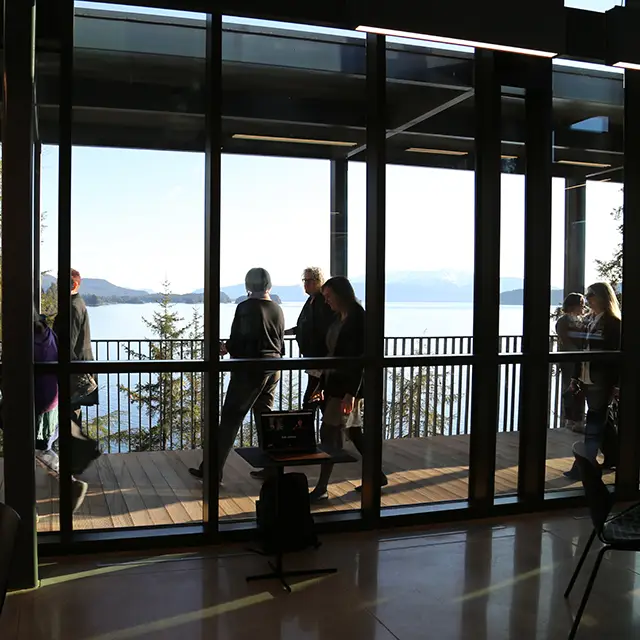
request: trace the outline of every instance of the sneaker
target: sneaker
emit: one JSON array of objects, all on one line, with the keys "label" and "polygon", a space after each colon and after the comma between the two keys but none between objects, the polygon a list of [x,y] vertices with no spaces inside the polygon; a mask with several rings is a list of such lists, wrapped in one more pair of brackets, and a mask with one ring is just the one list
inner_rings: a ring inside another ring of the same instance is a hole
[{"label": "sneaker", "polygon": [[85,498],[88,489],[88,485],[86,482],[72,478],[72,511],[75,512],[82,504]]},{"label": "sneaker", "polygon": [[320,491],[317,487],[312,491],[311,491],[309,495],[310,503],[316,503],[328,500],[329,498],[328,491],[325,489],[320,489]]},{"label": "sneaker", "polygon": [[199,468],[189,468],[189,473],[193,476],[201,480],[203,479],[203,471]]},{"label": "sneaker", "polygon": [[254,479],[262,481],[266,480],[269,477],[275,475],[275,473],[266,469],[262,469],[260,470],[254,470],[250,471],[250,476]]},{"label": "sneaker", "polygon": [[36,462],[46,471],[50,474],[55,476],[59,476],[59,459],[57,454],[49,449],[47,450],[36,450],[35,454]]}]

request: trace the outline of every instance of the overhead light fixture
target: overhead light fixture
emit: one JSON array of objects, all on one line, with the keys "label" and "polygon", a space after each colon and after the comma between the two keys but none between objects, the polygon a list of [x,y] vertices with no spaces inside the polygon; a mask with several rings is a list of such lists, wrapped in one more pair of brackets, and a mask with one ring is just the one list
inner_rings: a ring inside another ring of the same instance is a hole
[{"label": "overhead light fixture", "polygon": [[600,182],[608,182],[612,181],[612,178],[607,178],[600,180]]},{"label": "overhead light fixture", "polygon": [[552,58],[558,55],[557,52],[538,51],[539,50],[473,41],[447,37],[423,34],[369,26],[360,25],[355,30],[365,32],[381,35],[404,38],[422,40],[453,45],[470,47],[535,56],[546,58]]},{"label": "overhead light fixture", "polygon": [[574,185],[567,187],[565,187],[565,191],[571,190],[579,188],[583,188],[586,187],[586,183],[582,183],[580,184]]},{"label": "overhead light fixture", "polygon": [[349,147],[356,146],[357,143],[351,142],[332,140],[311,139],[288,137],[269,136],[249,134],[233,134],[232,138],[246,140],[277,142],[301,144],[306,144],[330,146]]},{"label": "overhead light fixture", "polygon": [[611,164],[602,163],[581,161],[563,160],[559,160],[556,164],[562,164],[580,166],[586,167],[605,168],[611,167]]},{"label": "overhead light fixture", "polygon": [[464,151],[451,150],[441,149],[419,148],[412,147],[405,150],[409,152],[419,153],[439,155],[462,156],[468,155],[468,152]]},{"label": "overhead light fixture", "polygon": [[512,155],[501,155],[501,158],[504,159],[518,159],[518,156]]},{"label": "overhead light fixture", "polygon": [[614,63],[612,66],[619,68],[621,68],[631,70],[640,70],[640,64],[636,63],[628,62],[619,61],[621,62]]}]

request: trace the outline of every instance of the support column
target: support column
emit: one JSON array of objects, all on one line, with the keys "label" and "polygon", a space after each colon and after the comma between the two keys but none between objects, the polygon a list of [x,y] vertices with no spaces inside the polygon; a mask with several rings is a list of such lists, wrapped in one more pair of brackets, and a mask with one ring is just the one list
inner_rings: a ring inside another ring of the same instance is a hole
[{"label": "support column", "polygon": [[585,293],[585,250],[586,228],[586,189],[585,180],[567,178],[565,182],[565,244],[564,267],[564,297],[573,292]]},{"label": "support column", "polygon": [[623,241],[623,273],[622,336],[621,345],[622,357],[620,395],[619,438],[620,454],[616,477],[616,494],[619,500],[637,499],[640,468],[640,435],[637,427],[640,416],[640,399],[637,391],[640,380],[638,361],[640,357],[640,334],[637,330],[637,318],[640,311],[640,254],[637,249],[640,238],[640,184],[637,179],[640,171],[640,149],[637,144],[640,137],[640,120],[638,116],[640,105],[640,71],[625,71],[624,140],[625,159],[624,176]]},{"label": "support column", "polygon": [[330,260],[330,270],[331,276],[348,276],[348,159],[331,159],[330,195],[331,219]]},{"label": "support column", "polygon": [[363,459],[363,483],[362,500],[363,518],[369,528],[376,528],[380,517],[380,480],[382,457],[382,433],[384,374],[385,253],[386,199],[386,41],[384,36],[367,34],[366,48],[367,64],[367,161],[366,171],[367,205],[366,236],[366,268],[365,303],[367,313],[365,331],[365,354],[367,361],[365,369],[365,401],[367,409],[364,416],[365,452]]},{"label": "support column", "polygon": [[2,135],[2,249],[2,376],[4,440],[4,479],[6,503],[18,512],[21,518],[10,583],[13,588],[31,588],[36,586],[38,578],[37,560],[34,458],[35,419],[34,412],[33,323],[33,278],[24,276],[33,273],[33,148],[32,125],[33,67],[34,43],[33,36],[34,0],[4,0],[4,89]]},{"label": "support column", "polygon": [[220,369],[219,347],[220,331],[220,252],[221,230],[220,222],[221,212],[221,114],[220,110],[222,89],[221,63],[222,19],[220,14],[209,14],[207,18],[206,45],[206,78],[205,125],[206,129],[205,170],[205,206],[204,341],[204,358],[207,363],[207,370],[204,376],[203,452],[204,488],[203,515],[205,533],[212,542],[218,533],[219,479],[217,431],[219,416],[220,387],[219,383]]},{"label": "support column", "polygon": [[469,501],[476,510],[488,510],[493,503],[495,480],[496,434],[498,417],[499,385],[498,355],[499,347],[501,184],[501,88],[497,70],[495,53],[476,49],[474,66],[476,123],[475,137],[475,234],[474,279],[473,352],[477,358],[472,373],[470,456],[469,463]]},{"label": "support column", "polygon": [[553,151],[552,98],[552,66],[550,60],[529,58],[522,61],[526,76],[525,116],[526,122],[525,231],[523,313],[523,353],[525,357],[521,370],[520,383],[518,496],[531,503],[542,502],[544,495],[547,429],[548,420],[550,295],[552,220],[552,155]]}]

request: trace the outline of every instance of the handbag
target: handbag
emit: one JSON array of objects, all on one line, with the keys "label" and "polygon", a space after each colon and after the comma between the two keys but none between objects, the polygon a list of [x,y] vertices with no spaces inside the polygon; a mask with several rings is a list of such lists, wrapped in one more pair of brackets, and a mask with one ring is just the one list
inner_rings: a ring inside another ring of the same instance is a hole
[{"label": "handbag", "polygon": [[98,384],[94,377],[90,374],[86,373],[76,374],[71,376],[71,402],[72,406],[91,406],[98,404],[97,395]]}]

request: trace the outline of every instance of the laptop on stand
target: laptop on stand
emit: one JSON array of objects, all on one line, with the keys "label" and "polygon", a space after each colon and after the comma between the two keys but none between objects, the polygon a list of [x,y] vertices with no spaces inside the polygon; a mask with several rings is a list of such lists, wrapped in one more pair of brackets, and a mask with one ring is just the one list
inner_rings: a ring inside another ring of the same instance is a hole
[{"label": "laptop on stand", "polygon": [[315,413],[310,411],[268,412],[262,415],[260,436],[259,440],[262,450],[276,461],[314,460],[331,457],[319,448],[316,443],[315,420]]}]

